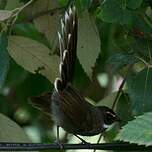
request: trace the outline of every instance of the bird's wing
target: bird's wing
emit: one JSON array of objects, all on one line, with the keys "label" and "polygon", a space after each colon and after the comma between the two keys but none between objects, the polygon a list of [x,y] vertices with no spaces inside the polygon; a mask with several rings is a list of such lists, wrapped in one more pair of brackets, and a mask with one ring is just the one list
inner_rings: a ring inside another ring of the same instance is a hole
[{"label": "bird's wing", "polygon": [[86,126],[86,124],[90,124],[91,122],[90,118],[89,116],[90,112],[89,109],[91,108],[87,106],[92,106],[92,105],[86,102],[83,96],[81,96],[80,92],[79,92],[73,87],[69,84],[63,91],[60,95],[60,101],[61,99],[60,105],[62,112],[70,119],[71,123],[75,125],[78,129],[79,131],[83,131],[84,129],[88,129],[92,126]]},{"label": "bird's wing", "polygon": [[29,103],[35,108],[41,111],[46,115],[50,117],[51,115],[51,99],[52,93],[50,92],[46,92],[38,96],[33,96],[29,98]]}]

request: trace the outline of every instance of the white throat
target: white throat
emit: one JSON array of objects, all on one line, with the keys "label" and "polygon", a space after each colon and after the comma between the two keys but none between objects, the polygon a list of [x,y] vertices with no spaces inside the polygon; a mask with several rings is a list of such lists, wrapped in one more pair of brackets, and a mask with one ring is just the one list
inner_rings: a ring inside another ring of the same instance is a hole
[{"label": "white throat", "polygon": [[104,130],[105,129],[109,128],[110,125],[108,125],[104,123],[103,126]]}]

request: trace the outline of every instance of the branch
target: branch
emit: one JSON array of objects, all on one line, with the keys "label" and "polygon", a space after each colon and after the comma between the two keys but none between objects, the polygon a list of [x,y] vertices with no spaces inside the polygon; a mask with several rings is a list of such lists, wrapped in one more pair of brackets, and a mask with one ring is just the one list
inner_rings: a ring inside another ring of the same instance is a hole
[{"label": "branch", "polygon": [[137,150],[144,151],[151,150],[152,148],[152,146],[145,147],[144,145],[131,144],[127,143],[112,143],[94,144],[56,144],[38,143],[14,143],[4,142],[0,142],[0,152],[1,150],[4,151],[24,151],[22,150],[27,151],[44,150],[48,150],[52,149],[56,150],[63,149],[61,150],[73,149],[89,149],[106,150],[119,150],[132,151]]},{"label": "branch", "polygon": [[112,108],[113,110],[117,102],[118,101],[123,89],[125,83],[129,74],[132,69],[133,64],[130,64],[128,68],[128,70],[120,86],[119,85],[119,89],[115,99],[112,106]]}]

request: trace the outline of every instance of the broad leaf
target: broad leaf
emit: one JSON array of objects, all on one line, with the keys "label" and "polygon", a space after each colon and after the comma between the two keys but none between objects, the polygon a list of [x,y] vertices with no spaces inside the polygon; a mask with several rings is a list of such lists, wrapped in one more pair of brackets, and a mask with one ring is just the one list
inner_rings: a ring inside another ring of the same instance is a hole
[{"label": "broad leaf", "polygon": [[127,85],[128,87],[127,91],[131,101],[131,103],[133,115],[138,115],[152,110],[152,94],[151,96],[152,90],[152,70],[151,68],[147,68],[138,73],[134,76],[130,76],[127,81]]},{"label": "broad leaf", "polygon": [[77,54],[80,62],[81,63],[84,70],[91,79],[92,76],[92,69],[94,66],[97,58],[98,58],[100,51],[100,40],[98,31],[96,27],[94,18],[90,16],[88,12],[85,12],[79,20],[78,33],[78,44],[77,48],[78,50]]},{"label": "broad leaf", "polygon": [[9,57],[6,47],[7,49],[7,38],[5,34],[0,34],[0,88],[3,86],[5,79],[9,66]]},{"label": "broad leaf", "polygon": [[19,143],[24,142],[22,143],[26,142],[25,143],[31,142],[31,141],[25,133],[23,129],[14,122],[7,117],[0,113],[0,142],[21,142]]},{"label": "broad leaf", "polygon": [[3,21],[11,17],[12,13],[12,11],[4,10],[0,10],[0,21]]},{"label": "broad leaf", "polygon": [[113,55],[108,59],[107,64],[111,66],[111,71],[113,72],[117,72],[123,68],[125,66],[130,65],[128,64],[132,64],[138,61],[137,60],[137,59],[133,53],[126,53],[120,52],[122,53],[118,53]]},{"label": "broad leaf", "polygon": [[27,37],[42,43],[49,47],[50,45],[49,46],[48,42],[44,36],[44,35],[41,34],[32,23],[22,23],[14,25],[13,32],[16,36],[17,35]]},{"label": "broad leaf", "polygon": [[8,40],[8,49],[9,53],[14,60],[20,65],[27,70],[33,73],[38,72],[45,76],[47,78],[52,82],[54,81],[58,74],[58,69],[59,57],[56,55],[48,55],[50,54],[50,50],[44,45],[34,40],[27,38],[19,36],[10,36]]},{"label": "broad leaf", "polygon": [[105,3],[102,3],[100,12],[98,17],[102,19],[103,21],[111,23],[129,24],[131,24],[132,20],[132,12],[128,9],[127,8],[126,1],[119,0],[115,1],[117,0],[107,0],[105,1],[103,2]]},{"label": "broad leaf", "polygon": [[120,132],[117,136],[116,140],[119,140],[131,143],[135,143],[139,145],[144,145],[148,146],[152,145],[152,118],[151,120],[152,116],[152,112],[148,112],[150,113],[145,113],[144,115],[138,116],[135,120],[128,122],[128,124],[124,126]]},{"label": "broad leaf", "polygon": [[99,101],[97,105],[100,106],[102,106],[103,105],[108,107],[111,108],[116,97],[118,92],[114,92],[110,94],[104,98],[100,101]]},{"label": "broad leaf", "polygon": [[[55,10],[57,11],[52,12],[52,15],[51,13],[47,13],[36,18],[34,20],[35,25],[38,30],[45,35],[51,46],[53,49],[56,46],[57,42],[57,30],[59,30],[59,26],[58,28],[59,23],[59,19],[60,19],[59,15],[59,11]],[[41,12],[46,12],[46,11],[54,9],[58,7],[58,2],[53,0],[38,0],[34,3],[33,10],[33,14],[39,14]]]}]

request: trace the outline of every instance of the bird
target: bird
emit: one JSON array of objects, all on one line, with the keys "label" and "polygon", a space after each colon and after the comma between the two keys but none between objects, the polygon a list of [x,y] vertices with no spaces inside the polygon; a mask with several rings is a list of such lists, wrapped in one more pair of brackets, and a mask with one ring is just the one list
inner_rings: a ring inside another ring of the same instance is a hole
[{"label": "bird", "polygon": [[[53,120],[57,127],[57,140],[59,140],[59,127],[62,127],[65,131],[74,135],[79,138],[83,142],[85,141],[79,136],[91,136],[96,135],[104,132],[112,123],[120,121],[119,117],[116,114],[111,108],[104,106],[96,106],[86,101],[85,97],[82,95],[78,89],[74,87],[73,82],[75,66],[76,59],[77,43],[78,20],[75,6],[71,6],[65,13],[64,17],[61,20],[61,32],[58,32],[59,44],[60,55],[59,68],[59,77],[56,78],[54,82],[54,88],[51,95],[49,94],[50,100],[47,95],[47,102],[49,106],[45,109],[48,114],[50,110],[51,112],[52,121]],[[37,97],[32,98],[33,101],[40,100],[45,94],[44,95]]]}]

